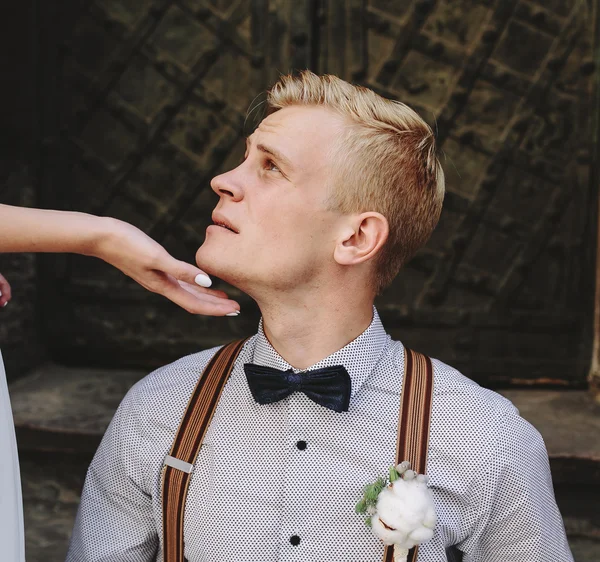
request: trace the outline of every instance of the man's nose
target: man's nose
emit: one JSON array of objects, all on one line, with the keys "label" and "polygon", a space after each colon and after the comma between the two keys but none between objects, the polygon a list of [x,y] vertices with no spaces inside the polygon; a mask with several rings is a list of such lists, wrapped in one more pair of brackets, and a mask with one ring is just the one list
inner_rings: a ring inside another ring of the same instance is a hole
[{"label": "man's nose", "polygon": [[240,201],[243,197],[243,190],[240,183],[237,178],[234,170],[215,176],[210,183],[211,187],[215,193],[221,197],[231,198],[235,201]]}]

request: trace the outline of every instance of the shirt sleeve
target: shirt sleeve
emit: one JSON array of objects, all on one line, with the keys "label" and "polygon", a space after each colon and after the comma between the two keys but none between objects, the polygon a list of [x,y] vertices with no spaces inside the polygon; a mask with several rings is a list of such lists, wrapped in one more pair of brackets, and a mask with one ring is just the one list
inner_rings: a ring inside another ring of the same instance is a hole
[{"label": "shirt sleeve", "polygon": [[155,560],[158,543],[158,537],[153,520],[151,496],[146,491],[144,471],[140,458],[143,442],[136,405],[140,382],[129,391],[122,401],[107,430],[88,470],[68,552],[66,562],[147,562]]},{"label": "shirt sleeve", "polygon": [[563,522],[555,500],[547,452],[542,437],[534,427],[518,415],[514,413],[505,413],[500,422],[496,447],[486,474],[482,474],[480,481],[484,489],[479,489],[480,498],[487,496],[489,507],[476,524],[474,532],[461,548],[465,552],[464,562],[546,562],[550,560],[557,562],[574,562],[569,548]]}]

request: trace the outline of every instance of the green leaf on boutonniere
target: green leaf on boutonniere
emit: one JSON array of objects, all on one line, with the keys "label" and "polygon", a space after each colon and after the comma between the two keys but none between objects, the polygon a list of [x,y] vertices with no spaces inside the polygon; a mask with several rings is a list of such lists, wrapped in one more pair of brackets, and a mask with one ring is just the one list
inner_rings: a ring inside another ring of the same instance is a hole
[{"label": "green leaf on boutonniere", "polygon": [[356,504],[355,509],[356,513],[363,514],[365,514],[367,510],[367,504],[366,500],[363,498]]},{"label": "green leaf on boutonniere", "polygon": [[370,511],[374,512],[378,497],[380,493],[388,484],[388,480],[380,476],[375,482],[364,486],[363,491],[363,496],[360,501],[356,504],[355,511],[359,514],[367,516],[366,523],[370,525],[370,517],[372,514]]},{"label": "green leaf on boutonniere", "polygon": [[366,485],[363,491],[364,492],[364,496],[368,503],[375,503],[377,500],[380,493],[385,487],[387,485],[387,481],[384,477],[380,477],[372,484]]}]

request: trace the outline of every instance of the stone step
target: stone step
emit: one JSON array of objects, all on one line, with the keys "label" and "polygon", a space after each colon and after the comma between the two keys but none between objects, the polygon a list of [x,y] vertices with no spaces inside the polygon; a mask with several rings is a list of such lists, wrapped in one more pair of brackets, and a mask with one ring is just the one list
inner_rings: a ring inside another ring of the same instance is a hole
[{"label": "stone step", "polygon": [[31,451],[20,451],[20,463],[23,494],[26,558],[27,562],[64,562],[79,503],[81,491],[88,466],[91,461],[91,454],[85,455]]},{"label": "stone step", "polygon": [[576,482],[582,485],[593,485],[600,488],[600,406],[587,391],[558,390],[509,389],[499,391],[518,408],[521,416],[538,429],[544,439],[549,454],[555,484]]},{"label": "stone step", "polygon": [[9,387],[19,450],[57,451],[86,453],[95,451],[119,403],[129,388],[148,373],[135,370],[115,370],[65,367],[52,364],[47,364],[37,369],[29,375],[14,382]]}]

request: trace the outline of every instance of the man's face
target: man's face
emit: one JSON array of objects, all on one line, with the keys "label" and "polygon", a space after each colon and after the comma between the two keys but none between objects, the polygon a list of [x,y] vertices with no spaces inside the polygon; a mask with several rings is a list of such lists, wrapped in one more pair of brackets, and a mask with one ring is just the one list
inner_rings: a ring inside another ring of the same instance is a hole
[{"label": "man's face", "polygon": [[316,287],[334,264],[333,251],[339,236],[341,214],[326,209],[327,187],[332,176],[331,150],[345,125],[343,119],[328,109],[317,106],[290,106],[267,116],[248,139],[245,159],[238,167],[213,179],[210,186],[221,198],[213,213],[214,224],[207,228],[206,239],[195,256],[200,267],[249,293],[266,289],[287,290]]}]

